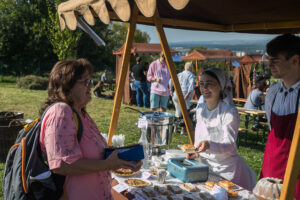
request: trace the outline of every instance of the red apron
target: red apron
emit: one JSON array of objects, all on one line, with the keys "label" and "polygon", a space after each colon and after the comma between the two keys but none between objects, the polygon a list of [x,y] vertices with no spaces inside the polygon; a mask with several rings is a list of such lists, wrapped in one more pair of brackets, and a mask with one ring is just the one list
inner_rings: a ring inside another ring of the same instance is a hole
[{"label": "red apron", "polygon": [[[298,109],[300,89],[299,88],[297,99],[296,109],[295,113],[281,116],[279,116],[272,112],[273,105],[275,101],[276,97],[274,98],[271,109],[271,117],[270,122],[271,126],[271,130],[269,134],[265,149],[262,168],[261,173],[261,178],[266,177],[273,177],[283,179],[285,172],[288,158],[292,139],[296,122]],[[297,183],[294,197],[298,200],[300,200],[300,175],[298,175],[298,179]]]}]

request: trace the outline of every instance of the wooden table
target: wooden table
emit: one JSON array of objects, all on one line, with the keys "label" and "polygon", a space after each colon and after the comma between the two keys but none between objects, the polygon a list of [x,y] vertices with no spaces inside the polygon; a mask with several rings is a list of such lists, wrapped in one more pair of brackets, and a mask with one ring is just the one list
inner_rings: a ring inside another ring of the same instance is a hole
[{"label": "wooden table", "polygon": [[[263,134],[262,143],[265,143],[265,125],[266,123],[263,124],[260,120],[261,118],[266,117],[266,112],[263,110],[259,110],[249,109],[242,107],[236,107],[240,115],[244,115],[245,117],[245,130],[246,134],[245,141],[247,144],[247,139],[249,127],[249,124],[251,121],[262,126],[263,128]],[[258,137],[258,129],[256,132]]]},{"label": "wooden table", "polygon": [[233,98],[233,101],[239,103],[246,103],[247,99],[243,98]]}]

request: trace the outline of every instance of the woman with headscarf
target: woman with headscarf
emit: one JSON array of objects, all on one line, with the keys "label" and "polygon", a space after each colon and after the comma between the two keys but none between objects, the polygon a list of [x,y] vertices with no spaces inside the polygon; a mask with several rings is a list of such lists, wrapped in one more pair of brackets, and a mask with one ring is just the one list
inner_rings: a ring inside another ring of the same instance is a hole
[{"label": "woman with headscarf", "polygon": [[198,104],[196,113],[197,117],[197,121],[195,133],[194,146],[201,153],[187,154],[187,159],[192,159],[201,156],[203,162],[208,165],[211,171],[232,182],[239,185],[248,190],[252,190],[255,184],[256,176],[253,171],[237,153],[236,146],[236,141],[238,133],[239,122],[239,116],[237,110],[233,105],[230,80],[227,75],[223,70],[215,68],[209,68],[203,72],[200,83],[200,90],[204,100]]}]

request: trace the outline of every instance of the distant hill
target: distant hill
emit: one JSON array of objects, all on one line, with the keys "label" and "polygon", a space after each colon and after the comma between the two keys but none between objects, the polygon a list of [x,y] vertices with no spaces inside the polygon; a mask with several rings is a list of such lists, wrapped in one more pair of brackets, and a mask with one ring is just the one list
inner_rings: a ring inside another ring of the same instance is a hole
[{"label": "distant hill", "polygon": [[177,47],[190,48],[195,47],[200,45],[205,47],[209,49],[229,49],[232,51],[244,51],[248,54],[251,54],[258,53],[257,50],[260,51],[265,51],[265,47],[267,43],[270,40],[227,40],[225,41],[194,41],[180,42],[176,42],[170,43],[171,48],[172,47]]}]

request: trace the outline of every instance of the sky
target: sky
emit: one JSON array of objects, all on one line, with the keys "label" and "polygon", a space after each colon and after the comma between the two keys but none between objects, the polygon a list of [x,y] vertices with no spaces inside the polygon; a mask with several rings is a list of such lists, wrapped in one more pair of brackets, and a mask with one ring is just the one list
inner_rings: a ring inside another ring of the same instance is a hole
[{"label": "sky", "polygon": [[[184,30],[176,29],[164,28],[167,37],[168,43],[176,42],[195,41],[214,41],[235,40],[254,40],[271,39],[277,36],[276,35],[258,34],[233,33],[224,33],[216,32],[202,31],[198,31]],[[150,43],[159,43],[159,40],[155,26],[137,25],[137,29],[148,33],[151,38]]]}]

